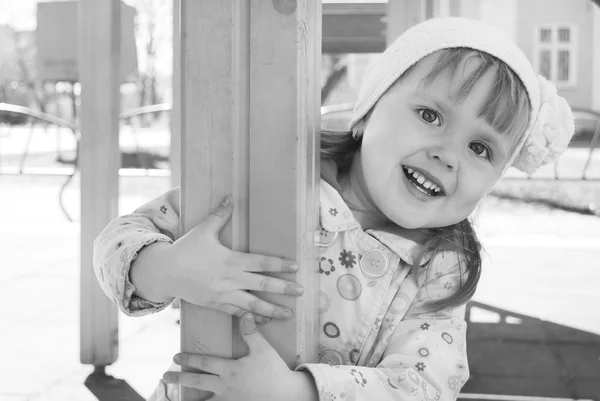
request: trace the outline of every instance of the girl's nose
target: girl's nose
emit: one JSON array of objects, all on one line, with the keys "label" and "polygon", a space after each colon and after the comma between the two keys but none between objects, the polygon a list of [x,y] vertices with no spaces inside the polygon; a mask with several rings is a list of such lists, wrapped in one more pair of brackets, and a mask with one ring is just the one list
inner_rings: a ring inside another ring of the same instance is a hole
[{"label": "girl's nose", "polygon": [[454,172],[458,170],[459,162],[458,158],[455,152],[446,146],[443,147],[438,147],[428,150],[428,156],[432,159],[439,163],[442,167],[444,169],[451,172]]}]

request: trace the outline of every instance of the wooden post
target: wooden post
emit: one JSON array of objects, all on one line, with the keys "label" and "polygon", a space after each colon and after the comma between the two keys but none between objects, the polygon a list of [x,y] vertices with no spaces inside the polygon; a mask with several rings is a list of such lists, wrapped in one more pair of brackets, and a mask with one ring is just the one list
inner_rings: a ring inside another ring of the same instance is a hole
[{"label": "wooden post", "polygon": [[118,318],[116,306],[105,296],[97,282],[92,264],[93,241],[112,218],[118,215],[118,172],[120,161],[118,137],[119,127],[118,120],[120,104],[119,93],[121,5],[119,0],[80,0],[79,5],[79,69],[82,88],[81,99],[81,134],[79,160],[81,175],[81,217],[80,256],[81,260],[80,357],[81,363],[102,366],[108,365],[116,361],[118,353]]},{"label": "wooden post", "polygon": [[412,26],[417,24],[425,19],[425,12],[432,0],[389,0],[388,4],[387,23],[387,44],[388,46],[402,33]]},{"label": "wooden post", "polygon": [[[313,241],[318,229],[319,136],[321,8],[319,0],[289,1],[181,0],[181,130],[182,184],[181,199],[183,232],[187,231],[205,218],[225,194],[233,194],[235,209],[232,223],[225,228],[221,241],[235,250],[259,252],[299,260],[301,268],[295,280],[306,286],[305,296],[297,299],[278,298],[278,302],[294,309],[294,317],[288,322],[272,322],[260,329],[291,367],[302,361],[316,361],[318,330],[317,295],[318,291],[317,254]],[[218,312],[197,308],[182,301],[181,347],[183,351],[203,352],[226,357],[240,357],[245,351],[238,332],[238,320]],[[182,387],[182,400],[206,399],[208,395]]]},{"label": "wooden post", "polygon": [[180,185],[181,158],[180,151],[181,146],[180,143],[181,120],[180,113],[180,103],[181,99],[180,88],[181,81],[180,76],[181,71],[180,66],[181,59],[180,54],[180,6],[181,0],[173,0],[173,60],[172,83],[172,105],[170,125],[170,173],[171,187],[175,187]]}]

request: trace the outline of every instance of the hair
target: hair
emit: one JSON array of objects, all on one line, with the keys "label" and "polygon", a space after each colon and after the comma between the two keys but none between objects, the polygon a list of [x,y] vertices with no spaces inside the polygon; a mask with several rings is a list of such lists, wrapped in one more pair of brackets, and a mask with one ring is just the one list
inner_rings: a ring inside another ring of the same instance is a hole
[{"label": "hair", "polygon": [[[478,58],[482,62],[463,82],[456,94],[456,100],[460,102],[467,98],[476,84],[490,68],[497,68],[496,81],[481,109],[479,115],[500,133],[513,132],[523,134],[529,122],[530,106],[525,87],[520,79],[503,61],[482,51],[464,48],[450,48],[442,50],[436,65],[423,80],[424,85],[430,85],[441,73],[448,73],[453,77],[462,61],[468,56],[467,62],[472,58]],[[471,222],[467,219],[449,226],[422,229],[426,238],[421,254],[413,262],[413,269],[418,268],[426,255],[430,255],[430,260],[443,251],[455,251],[459,256],[459,271],[461,279],[460,289],[448,298],[433,301],[426,306],[427,311],[434,312],[463,305],[473,298],[481,273],[481,246]],[[356,152],[360,147],[365,127],[373,108],[364,117],[355,124],[351,131],[339,131],[321,130],[321,158],[334,161],[337,165],[340,173],[348,172]],[[398,80],[402,79],[413,67],[409,67]]]}]

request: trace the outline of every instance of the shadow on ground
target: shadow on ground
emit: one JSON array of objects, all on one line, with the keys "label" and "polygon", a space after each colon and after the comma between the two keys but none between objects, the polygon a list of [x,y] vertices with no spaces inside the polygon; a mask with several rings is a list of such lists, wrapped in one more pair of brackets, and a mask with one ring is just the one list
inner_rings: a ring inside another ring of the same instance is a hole
[{"label": "shadow on ground", "polygon": [[140,396],[125,380],[115,378],[105,373],[104,368],[97,368],[93,373],[88,376],[84,383],[87,389],[100,401],[144,401],[144,397]]},{"label": "shadow on ground", "polygon": [[[472,301],[468,306],[466,319],[469,323],[468,327],[467,342],[471,377],[463,389],[463,393],[494,394],[600,400],[600,335],[557,324]],[[473,321],[475,315],[486,316],[486,323]],[[490,322],[491,318],[495,318],[496,322]]]}]

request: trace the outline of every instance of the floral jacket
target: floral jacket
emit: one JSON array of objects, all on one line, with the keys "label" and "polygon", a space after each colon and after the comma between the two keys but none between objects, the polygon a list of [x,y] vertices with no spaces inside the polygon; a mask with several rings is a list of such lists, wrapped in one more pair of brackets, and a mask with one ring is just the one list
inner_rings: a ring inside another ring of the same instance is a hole
[{"label": "floral jacket", "polygon": [[[450,296],[459,288],[461,281],[457,256],[450,252],[438,254],[417,268],[412,268],[413,257],[419,250],[417,244],[392,233],[375,230],[363,230],[336,189],[322,179],[320,213],[321,228],[320,285],[320,316],[319,363],[306,363],[297,367],[311,372],[317,385],[320,401],[389,400],[454,400],[469,376],[466,352],[466,325],[463,306],[428,314],[423,308],[427,303]],[[164,194],[130,214],[113,220],[94,242],[94,266],[98,280],[106,294],[128,315],[140,315],[157,312],[168,304],[155,304],[134,295],[135,288],[129,279],[129,267],[141,248],[156,241],[174,241],[179,235],[179,219],[168,199]],[[169,400],[177,390],[161,384],[153,396],[152,400]]]}]

